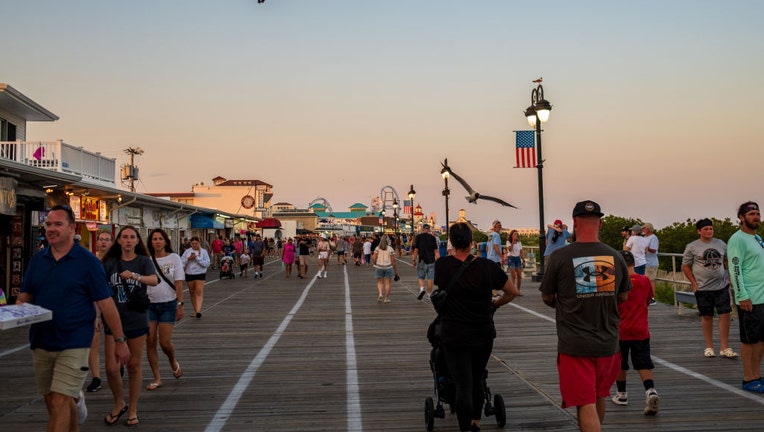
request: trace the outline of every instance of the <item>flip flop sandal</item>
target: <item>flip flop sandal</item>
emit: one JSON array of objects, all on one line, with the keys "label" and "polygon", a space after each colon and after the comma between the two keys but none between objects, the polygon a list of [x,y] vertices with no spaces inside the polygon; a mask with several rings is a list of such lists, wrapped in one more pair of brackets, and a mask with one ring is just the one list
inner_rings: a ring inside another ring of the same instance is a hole
[{"label": "flip flop sandal", "polygon": [[153,382],[146,386],[146,390],[151,391],[155,390],[163,385],[162,384],[161,382]]},{"label": "flip flop sandal", "polygon": [[179,363],[180,362],[176,362],[177,367],[173,372],[173,376],[177,379],[181,378],[183,374],[183,372]]},{"label": "flip flop sandal", "polygon": [[123,414],[124,415],[128,410],[128,405],[124,405],[122,409],[115,415],[114,415],[110,413],[104,418],[104,422],[108,425],[113,425],[117,423]]},{"label": "flip flop sandal", "polygon": [[140,424],[139,418],[138,417],[134,417],[132,418],[128,418],[126,422],[125,421],[125,426],[136,426]]}]

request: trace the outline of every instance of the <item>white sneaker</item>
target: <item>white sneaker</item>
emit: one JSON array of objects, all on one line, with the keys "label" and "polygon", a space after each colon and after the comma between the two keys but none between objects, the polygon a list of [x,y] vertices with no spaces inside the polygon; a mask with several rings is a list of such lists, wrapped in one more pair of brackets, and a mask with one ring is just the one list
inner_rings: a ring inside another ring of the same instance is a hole
[{"label": "white sneaker", "polygon": [[628,399],[627,392],[616,392],[612,399],[612,402],[617,405],[624,406],[628,405]]},{"label": "white sneaker", "polygon": [[327,278],[327,271],[324,271],[323,274],[323,278]]},{"label": "white sneaker", "polygon": [[78,424],[82,424],[87,420],[88,411],[85,402],[84,393],[80,390],[79,400],[76,404],[78,416]]},{"label": "white sneaker", "polygon": [[645,392],[646,396],[646,406],[643,413],[648,416],[655,415],[659,412],[659,408],[660,398],[657,392],[653,387]]}]

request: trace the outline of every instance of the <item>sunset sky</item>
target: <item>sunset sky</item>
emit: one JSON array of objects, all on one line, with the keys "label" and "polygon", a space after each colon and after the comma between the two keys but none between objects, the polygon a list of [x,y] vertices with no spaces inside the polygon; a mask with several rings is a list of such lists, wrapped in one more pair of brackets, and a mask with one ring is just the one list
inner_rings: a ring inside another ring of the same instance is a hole
[{"label": "sunset sky", "polygon": [[764,1],[579,1],[333,0],[199,1],[7,0],[0,3],[4,43],[0,44],[0,82],[6,82],[60,117],[58,122],[29,124],[27,141],[59,140],[116,158],[119,165],[130,161],[123,149],[141,146],[139,192],[190,191],[192,185],[220,176],[230,179],[259,179],[274,186],[274,200],[304,207],[316,197],[326,198],[337,211],[357,202],[368,204],[389,184],[404,198],[412,183],[426,215],[435,210],[440,224],[445,223],[440,162],[444,159],[479,192],[501,198],[519,207],[519,211],[488,202],[466,203],[464,190],[452,180],[451,220],[465,207],[468,218],[485,230],[496,217],[507,227],[539,227],[536,169],[514,169],[514,130],[529,129],[523,111],[529,104],[534,79],[543,76],[545,96],[554,105],[543,136],[546,223],[559,218],[570,225],[573,205],[584,198],[598,201],[607,214],[640,219],[659,228],[689,218],[734,217],[737,206],[750,198],[764,204],[762,156],[764,83]]}]

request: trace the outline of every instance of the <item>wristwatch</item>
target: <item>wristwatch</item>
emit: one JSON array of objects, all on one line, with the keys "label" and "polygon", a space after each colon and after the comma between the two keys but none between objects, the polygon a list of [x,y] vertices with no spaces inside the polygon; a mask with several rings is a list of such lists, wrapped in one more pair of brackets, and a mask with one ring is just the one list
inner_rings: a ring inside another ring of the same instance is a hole
[{"label": "wristwatch", "polygon": [[123,336],[117,338],[117,337],[114,338],[114,342],[117,343],[125,343],[127,339],[125,335],[121,335]]},{"label": "wristwatch", "polygon": [[178,301],[177,304],[179,306],[183,306],[184,304],[184,302],[182,301]]}]

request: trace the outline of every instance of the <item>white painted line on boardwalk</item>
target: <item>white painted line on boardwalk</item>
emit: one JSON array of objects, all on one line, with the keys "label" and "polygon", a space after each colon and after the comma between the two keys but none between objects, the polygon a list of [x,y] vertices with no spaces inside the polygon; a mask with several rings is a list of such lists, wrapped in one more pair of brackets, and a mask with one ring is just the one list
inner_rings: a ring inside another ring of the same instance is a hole
[{"label": "white painted line on boardwalk", "polygon": [[216,432],[222,430],[237,404],[259,369],[288,326],[291,320],[300,309],[306,298],[316,279],[313,277],[304,290],[301,296],[276,330],[246,369],[242,374],[239,380],[206,428],[205,432]]},{"label": "white painted line on boardwalk", "polygon": [[360,401],[357,362],[354,341],[354,335],[352,315],[352,309],[350,297],[350,288],[347,271],[347,267],[343,266],[345,293],[345,314],[346,356],[347,416],[347,431],[363,431],[362,422],[362,413]]},{"label": "white painted line on boardwalk", "polygon": [[[716,387],[758,403],[764,405],[764,399],[759,395],[748,392],[691,370],[671,362],[652,355],[652,359],[663,366],[696,379],[703,381]],[[555,323],[555,319],[513,303],[508,304],[525,312],[553,323]]]}]

